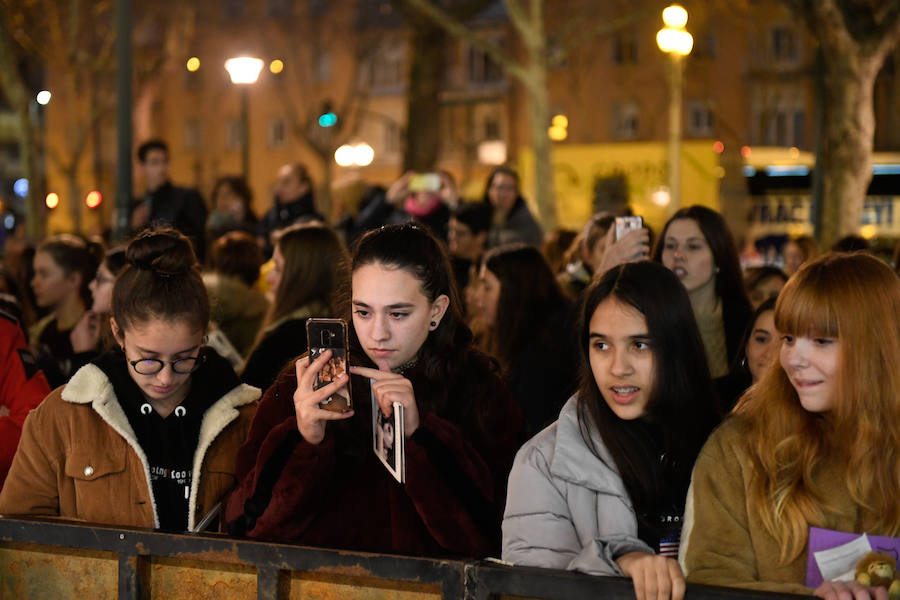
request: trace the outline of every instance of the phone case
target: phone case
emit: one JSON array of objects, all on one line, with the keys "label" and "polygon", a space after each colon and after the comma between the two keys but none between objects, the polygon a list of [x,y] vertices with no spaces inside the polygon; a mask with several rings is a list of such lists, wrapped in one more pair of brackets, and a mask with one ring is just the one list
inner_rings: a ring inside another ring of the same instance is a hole
[{"label": "phone case", "polygon": [[643,219],[639,216],[627,216],[623,217],[616,217],[615,222],[615,240],[621,239],[624,235],[633,230],[640,229],[643,227]]},{"label": "phone case", "polygon": [[[306,323],[310,363],[327,350],[332,350],[332,356],[316,376],[314,383],[314,389],[319,389],[331,383],[342,373],[348,373],[348,344],[347,325],[342,319],[309,318]],[[346,412],[352,408],[349,378],[346,386],[319,404],[324,409],[339,412]]]}]

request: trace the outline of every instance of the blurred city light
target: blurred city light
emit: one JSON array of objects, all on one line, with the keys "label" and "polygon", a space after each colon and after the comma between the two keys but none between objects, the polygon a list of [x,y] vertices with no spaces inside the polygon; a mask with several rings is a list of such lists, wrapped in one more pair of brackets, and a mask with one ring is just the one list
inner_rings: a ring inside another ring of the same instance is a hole
[{"label": "blurred city light", "polygon": [[372,147],[364,142],[354,147],[353,151],[355,164],[362,166],[367,166],[373,162],[374,158],[374,151]]},{"label": "blurred city light", "polygon": [[36,98],[37,103],[41,105],[47,105],[50,101],[52,95],[50,91],[46,90],[42,90],[37,93]]},{"label": "blurred city light", "polygon": [[233,84],[252,84],[256,82],[264,65],[263,59],[243,56],[229,59],[225,63],[225,68],[228,72]]},{"label": "blurred city light", "polygon": [[555,127],[567,128],[568,124],[568,120],[566,116],[562,114],[558,114],[553,117],[551,121],[551,125]]},{"label": "blurred city light", "polygon": [[102,202],[102,196],[100,192],[95,189],[87,194],[85,199],[85,203],[88,208],[93,209],[97,208]]},{"label": "blurred city light", "polygon": [[860,235],[867,240],[873,239],[877,234],[877,229],[876,225],[872,224],[868,224],[861,227],[859,231]]},{"label": "blurred city light", "polygon": [[52,192],[47,194],[45,201],[46,206],[51,210],[55,208],[59,205],[60,201],[59,195]]},{"label": "blurred city light", "polygon": [[352,146],[346,144],[339,147],[335,152],[334,157],[337,164],[343,167],[354,165],[354,150]]},{"label": "blurred city light", "polygon": [[673,4],[663,10],[662,14],[663,22],[667,27],[676,28],[682,28],[686,25],[688,18],[687,12],[681,5]]},{"label": "blurred city light", "polygon": [[282,72],[284,68],[284,62],[279,59],[275,59],[270,62],[269,67],[270,72],[274,74],[278,74]]},{"label": "blurred city light", "polygon": [[15,226],[15,218],[13,214],[7,214],[4,220],[4,225],[8,230],[12,230]]},{"label": "blurred city light", "polygon": [[29,188],[29,181],[24,178],[20,178],[14,182],[13,186],[13,190],[16,195],[24,199],[28,194]]},{"label": "blurred city light", "polygon": [[651,194],[651,202],[660,207],[667,207],[671,200],[671,196],[669,188],[665,186],[660,186],[653,190]]},{"label": "blurred city light", "polygon": [[714,142],[713,147],[714,151],[718,154],[722,154],[724,151],[724,146],[723,142],[717,140],[717,141]]},{"label": "blurred city light", "polygon": [[186,67],[189,72],[196,72],[200,67],[200,61],[198,57],[190,57],[186,63]]},{"label": "blurred city light", "polygon": [[490,140],[479,143],[477,151],[478,161],[483,164],[490,165],[501,165],[507,162],[507,145],[505,141],[501,140]]},{"label": "blurred city light", "polygon": [[334,157],[337,164],[342,167],[355,166],[367,166],[373,162],[374,158],[374,151],[372,147],[365,143],[360,143],[355,145],[344,144],[335,151]]},{"label": "blurred city light", "polygon": [[334,112],[326,112],[319,116],[318,121],[319,126],[324,127],[331,127],[335,125],[338,120],[337,116]]},{"label": "blurred city light", "polygon": [[745,145],[746,146],[742,146],[740,152],[742,157],[746,159],[750,157],[751,155],[751,149],[750,147]]}]

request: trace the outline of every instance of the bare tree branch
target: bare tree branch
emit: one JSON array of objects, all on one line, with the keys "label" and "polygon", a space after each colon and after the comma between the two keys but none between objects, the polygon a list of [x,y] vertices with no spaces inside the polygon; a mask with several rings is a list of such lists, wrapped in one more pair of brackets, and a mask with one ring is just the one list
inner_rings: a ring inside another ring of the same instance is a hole
[{"label": "bare tree branch", "polygon": [[449,33],[476,48],[481,50],[499,65],[505,69],[507,73],[525,83],[530,79],[526,68],[497,44],[475,34],[461,22],[427,0],[402,0],[408,5],[418,10]]},{"label": "bare tree branch", "polygon": [[[627,27],[643,21],[648,18],[655,17],[658,13],[658,8],[645,8],[626,15],[598,23],[592,27],[583,30],[577,35],[571,37],[560,46],[554,48],[551,58],[552,64],[556,64],[568,57],[574,49],[589,40],[610,35]],[[565,29],[573,29],[579,24],[583,26],[584,22],[582,17],[573,18]]]}]

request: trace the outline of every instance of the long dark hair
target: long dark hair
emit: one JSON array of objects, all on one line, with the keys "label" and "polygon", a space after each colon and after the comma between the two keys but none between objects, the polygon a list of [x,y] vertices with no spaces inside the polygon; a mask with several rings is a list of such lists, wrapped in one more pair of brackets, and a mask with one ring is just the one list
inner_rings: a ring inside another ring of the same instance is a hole
[{"label": "long dark hair", "polygon": [[523,244],[515,244],[497,248],[486,254],[482,265],[497,277],[501,285],[496,312],[496,320],[487,338],[487,351],[498,358],[503,368],[508,369],[516,354],[528,341],[542,334],[550,322],[549,318],[565,309],[568,304],[547,262],[536,248]]},{"label": "long dark hair", "polygon": [[510,212],[526,202],[520,191],[520,179],[518,174],[513,168],[506,166],[498,166],[493,169],[487,178],[482,200],[484,204],[493,208],[490,200],[489,191],[494,178],[499,174],[506,174],[514,179],[516,187],[516,199]]},{"label": "long dark hair", "polygon": [[318,316],[338,316],[340,309],[340,297],[347,280],[348,253],[338,235],[330,227],[309,223],[291,225],[278,234],[276,244],[284,258],[284,269],[270,311],[265,320],[266,326],[307,304],[317,301],[325,305],[331,314]]},{"label": "long dark hair", "polygon": [[210,306],[206,290],[202,281],[197,260],[190,240],[182,234],[170,228],[143,231],[126,248],[127,265],[116,278],[112,298],[113,315],[119,328],[125,330],[137,323],[143,323],[155,318],[170,321],[184,321],[197,331],[206,331],[210,317]]},{"label": "long dark hair", "polygon": [[[686,291],[676,276],[662,265],[645,261],[618,265],[587,289],[580,316],[579,337],[581,371],[578,395],[578,419],[584,440],[599,458],[603,460],[589,433],[596,429],[612,458],[633,504],[640,525],[655,532],[658,525],[653,518],[667,490],[672,490],[684,498],[697,454],[717,421],[714,390],[707,365],[704,348]],[[646,321],[655,365],[654,381],[644,417],[629,421],[618,418],[604,399],[592,373],[590,362],[589,323],[598,306],[610,297],[639,311]],[[650,439],[649,431],[658,432],[659,439]]]},{"label": "long dark hair", "polygon": [[694,205],[679,210],[668,220],[654,247],[652,261],[662,264],[662,254],[668,229],[672,222],[682,219],[691,219],[698,225],[712,253],[715,267],[719,268],[715,276],[715,293],[722,303],[722,316],[729,362],[733,361],[739,348],[741,336],[752,313],[752,307],[745,291],[742,271],[736,245],[730,229],[724,219],[718,212],[701,205]]},{"label": "long dark hair", "polygon": [[[446,295],[450,300],[449,306],[436,329],[430,332],[418,353],[418,360],[423,366],[426,379],[447,388],[460,367],[468,359],[467,352],[472,340],[472,334],[461,314],[459,296],[453,278],[450,262],[442,246],[432,234],[418,225],[409,223],[400,225],[389,225],[368,232],[359,239],[354,249],[351,266],[351,274],[363,266],[374,264],[406,270],[417,279],[425,296],[433,303],[440,295]],[[432,409],[441,409],[444,398],[433,398],[437,405]],[[351,328],[355,346],[359,346],[355,332]]]}]

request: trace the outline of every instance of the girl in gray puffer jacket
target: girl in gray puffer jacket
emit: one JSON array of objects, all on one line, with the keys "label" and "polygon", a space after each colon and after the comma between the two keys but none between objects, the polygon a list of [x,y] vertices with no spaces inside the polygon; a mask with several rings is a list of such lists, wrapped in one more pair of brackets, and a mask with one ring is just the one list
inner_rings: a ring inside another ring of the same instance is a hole
[{"label": "girl in gray puffer jacket", "polygon": [[578,392],[565,404],[557,421],[532,439],[519,451],[511,473],[503,525],[503,559],[522,565],[575,570],[598,575],[631,576],[638,598],[683,597],[684,579],[676,559],[686,494],[695,457],[718,420],[714,394],[701,340],[686,291],[674,274],[659,265],[648,262],[623,264],[609,271],[586,292],[579,331],[581,382]]}]

